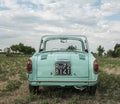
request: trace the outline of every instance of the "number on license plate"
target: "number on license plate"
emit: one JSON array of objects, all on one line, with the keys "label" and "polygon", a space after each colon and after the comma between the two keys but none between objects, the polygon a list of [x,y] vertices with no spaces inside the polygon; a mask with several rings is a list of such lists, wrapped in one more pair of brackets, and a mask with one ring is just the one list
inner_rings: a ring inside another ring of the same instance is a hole
[{"label": "number on license plate", "polygon": [[71,73],[71,65],[68,63],[61,63],[63,64],[59,63],[61,64],[57,63],[55,65],[55,74],[58,75],[70,75]]}]

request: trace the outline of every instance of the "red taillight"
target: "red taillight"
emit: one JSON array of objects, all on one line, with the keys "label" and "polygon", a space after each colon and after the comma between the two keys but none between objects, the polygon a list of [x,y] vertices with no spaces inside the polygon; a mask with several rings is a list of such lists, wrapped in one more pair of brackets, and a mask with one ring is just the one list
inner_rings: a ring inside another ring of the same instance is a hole
[{"label": "red taillight", "polygon": [[27,70],[28,72],[32,72],[32,61],[29,59],[27,63]]},{"label": "red taillight", "polygon": [[97,73],[98,73],[99,69],[98,61],[96,59],[94,62],[94,72]]}]

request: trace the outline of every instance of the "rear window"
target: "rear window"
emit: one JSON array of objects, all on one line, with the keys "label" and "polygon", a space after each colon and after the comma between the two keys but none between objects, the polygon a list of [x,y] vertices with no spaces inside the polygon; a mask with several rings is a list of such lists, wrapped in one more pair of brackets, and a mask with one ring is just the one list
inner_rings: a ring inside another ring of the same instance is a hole
[{"label": "rear window", "polygon": [[84,47],[83,42],[79,40],[65,39],[56,39],[52,40],[49,40],[45,42],[44,52],[45,51],[84,51]]}]

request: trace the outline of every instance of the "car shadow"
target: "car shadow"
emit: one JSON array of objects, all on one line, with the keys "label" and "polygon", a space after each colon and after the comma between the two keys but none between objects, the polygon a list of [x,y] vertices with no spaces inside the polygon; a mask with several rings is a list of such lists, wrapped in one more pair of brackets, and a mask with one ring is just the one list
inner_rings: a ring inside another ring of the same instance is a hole
[{"label": "car shadow", "polygon": [[74,95],[80,95],[81,96],[88,95],[87,90],[88,89],[85,89],[82,91],[79,90],[74,88],[75,87],[55,87],[51,86],[53,87],[40,87],[38,92],[38,96],[45,98],[47,97],[52,98],[56,97],[61,98],[69,98],[73,96]]}]

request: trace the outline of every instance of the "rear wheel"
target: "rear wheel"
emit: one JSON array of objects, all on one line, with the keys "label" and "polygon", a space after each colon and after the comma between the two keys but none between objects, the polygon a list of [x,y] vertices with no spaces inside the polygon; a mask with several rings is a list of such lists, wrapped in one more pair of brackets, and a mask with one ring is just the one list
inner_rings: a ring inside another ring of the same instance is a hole
[{"label": "rear wheel", "polygon": [[90,96],[91,95],[94,96],[96,92],[97,86],[96,85],[95,86],[91,86],[88,88],[88,92]]},{"label": "rear wheel", "polygon": [[29,84],[29,92],[34,94],[38,94],[39,88],[39,86],[33,86]]}]

